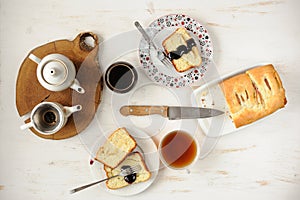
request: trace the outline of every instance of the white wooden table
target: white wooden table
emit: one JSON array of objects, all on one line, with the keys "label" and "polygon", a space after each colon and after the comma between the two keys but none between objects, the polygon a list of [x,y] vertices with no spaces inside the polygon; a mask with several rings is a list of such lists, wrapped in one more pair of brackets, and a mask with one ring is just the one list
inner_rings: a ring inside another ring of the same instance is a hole
[{"label": "white wooden table", "polygon": [[[184,13],[198,20],[208,29],[214,43],[214,58],[220,74],[226,74],[245,67],[265,62],[272,62],[281,76],[286,91],[288,103],[284,109],[254,125],[235,133],[222,137],[213,151],[204,159],[199,161],[190,174],[182,173],[166,169],[162,169],[153,185],[142,193],[129,198],[134,199],[200,199],[300,199],[300,132],[298,127],[300,115],[300,94],[299,83],[300,69],[299,40],[300,26],[299,1],[293,0],[261,1],[257,0],[231,1],[165,1],[138,0],[126,1],[60,1],[56,0],[46,1],[29,0],[25,2],[13,0],[7,1],[1,0],[0,7],[0,110],[1,114],[0,123],[0,200],[14,199],[117,199],[121,198],[102,191],[97,186],[73,195],[69,195],[69,189],[94,180],[91,175],[88,163],[88,153],[78,136],[66,140],[54,141],[40,139],[29,131],[20,131],[19,126],[23,123],[17,113],[15,103],[15,88],[18,69],[28,52],[39,45],[58,39],[73,39],[79,32],[92,31],[98,34],[102,40],[106,40],[117,34],[135,29],[132,23],[137,20],[146,25],[161,16],[172,13]],[[104,99],[97,115],[110,115],[109,103]],[[113,121],[108,116],[102,125],[107,128],[114,127]],[[129,61],[138,65],[137,56]]]}]

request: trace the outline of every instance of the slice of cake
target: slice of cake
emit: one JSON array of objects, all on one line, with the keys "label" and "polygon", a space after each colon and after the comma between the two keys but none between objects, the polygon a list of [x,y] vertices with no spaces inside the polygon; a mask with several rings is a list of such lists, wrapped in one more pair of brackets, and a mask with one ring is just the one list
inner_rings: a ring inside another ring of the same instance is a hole
[{"label": "slice of cake", "polygon": [[230,115],[234,123],[237,128],[242,126],[253,122],[274,112],[279,109],[284,107],[287,102],[285,95],[285,91],[282,85],[282,83],[278,74],[272,65],[265,65],[249,70],[242,74],[237,75],[225,80],[220,83],[228,106],[229,107]]},{"label": "slice of cake", "polygon": [[148,169],[140,153],[138,152],[134,152],[127,156],[123,162],[121,162],[119,166],[115,168],[114,169],[104,165],[104,169],[106,173],[107,177],[111,177],[117,175],[121,172],[121,168],[132,167],[137,165],[141,165],[141,169],[138,173],[132,174],[126,177],[120,176],[115,177],[110,179],[106,181],[106,186],[110,189],[117,189],[122,188],[131,184],[134,184],[147,181],[151,176],[151,172]]},{"label": "slice of cake", "polygon": [[165,51],[169,58],[172,62],[175,68],[178,72],[184,72],[188,70],[193,67],[200,66],[202,62],[202,60],[195,42],[193,38],[189,35],[188,31],[184,28],[178,28],[177,30],[164,40],[162,44],[165,50]]},{"label": "slice of cake", "polygon": [[125,128],[119,128],[110,135],[104,145],[100,147],[96,155],[95,159],[108,166],[112,168],[116,167],[124,160],[127,155],[135,149],[136,145],[137,145],[135,140],[134,139],[128,132]]}]

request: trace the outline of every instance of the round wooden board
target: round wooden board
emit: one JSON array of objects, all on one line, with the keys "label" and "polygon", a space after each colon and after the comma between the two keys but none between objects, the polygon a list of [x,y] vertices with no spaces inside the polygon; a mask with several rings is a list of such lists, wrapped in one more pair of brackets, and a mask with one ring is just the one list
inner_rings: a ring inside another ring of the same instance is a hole
[{"label": "round wooden board", "polygon": [[[19,115],[22,116],[31,112],[34,107],[41,102],[45,101],[52,102],[57,102],[65,106],[70,106],[79,104],[82,105],[82,110],[71,115],[68,120],[67,124],[59,131],[51,135],[45,135],[38,133],[34,128],[29,129],[38,136],[47,139],[53,139],[55,140],[69,138],[83,131],[90,123],[93,119],[101,100],[102,86],[103,86],[102,75],[97,61],[98,51],[98,37],[94,33],[88,32],[84,33],[80,33],[73,41],[63,40],[54,41],[38,47],[30,52],[23,62],[19,70],[16,86],[16,105]],[[85,90],[85,94],[80,94],[69,88],[63,91],[57,92],[50,91],[41,86],[37,79],[36,74],[37,64],[28,58],[31,53],[41,58],[49,54],[56,53],[63,54],[73,61],[77,72],[76,78]],[[87,39],[94,39],[94,45],[88,44]],[[24,122],[30,122],[29,118]]]}]

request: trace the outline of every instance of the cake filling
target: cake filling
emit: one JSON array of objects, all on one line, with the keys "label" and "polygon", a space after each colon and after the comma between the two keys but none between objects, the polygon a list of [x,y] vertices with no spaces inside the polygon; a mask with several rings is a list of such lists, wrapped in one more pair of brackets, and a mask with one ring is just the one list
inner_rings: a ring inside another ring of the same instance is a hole
[{"label": "cake filling", "polygon": [[183,54],[185,54],[189,53],[192,49],[192,47],[196,46],[196,44],[193,38],[190,39],[186,41],[187,45],[182,45],[178,46],[176,50],[175,51],[171,51],[168,55],[168,57],[171,61],[175,59],[176,60],[182,57]]}]

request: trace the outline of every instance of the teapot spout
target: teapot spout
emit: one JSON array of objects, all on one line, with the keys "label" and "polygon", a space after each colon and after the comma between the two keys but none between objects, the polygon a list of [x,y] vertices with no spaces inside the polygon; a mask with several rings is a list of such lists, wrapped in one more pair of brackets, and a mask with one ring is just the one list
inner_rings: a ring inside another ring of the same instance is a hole
[{"label": "teapot spout", "polygon": [[84,92],[85,94],[85,90],[80,86],[80,83],[79,82],[76,78],[73,83],[70,87],[72,89],[78,92],[79,93],[83,94]]},{"label": "teapot spout", "polygon": [[68,117],[75,112],[77,112],[81,110],[82,110],[82,106],[80,105],[74,105],[76,106],[69,107],[65,106],[64,108],[66,117]]}]

